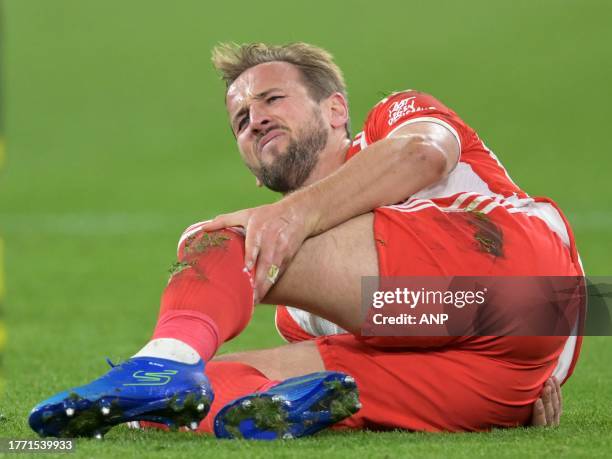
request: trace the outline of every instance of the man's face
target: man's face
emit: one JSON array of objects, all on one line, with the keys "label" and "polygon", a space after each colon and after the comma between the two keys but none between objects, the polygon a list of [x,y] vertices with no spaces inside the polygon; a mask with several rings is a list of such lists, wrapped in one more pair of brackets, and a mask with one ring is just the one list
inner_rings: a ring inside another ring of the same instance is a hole
[{"label": "man's face", "polygon": [[299,70],[291,64],[283,62],[271,62],[252,67],[239,76],[229,88],[226,97],[226,102],[232,128],[242,157],[247,166],[261,182],[265,186],[275,191],[286,193],[299,188],[307,180],[317,163],[320,151],[326,146],[329,131],[318,103],[311,98],[302,80]]}]

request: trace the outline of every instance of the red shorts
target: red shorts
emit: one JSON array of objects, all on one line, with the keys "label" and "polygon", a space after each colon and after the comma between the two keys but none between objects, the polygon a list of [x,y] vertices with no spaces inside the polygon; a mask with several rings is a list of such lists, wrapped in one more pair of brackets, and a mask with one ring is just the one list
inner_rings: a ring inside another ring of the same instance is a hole
[{"label": "red shorts", "polygon": [[[562,382],[571,374],[580,348],[580,337],[514,337],[510,336],[460,337],[374,337],[370,339],[349,334],[316,336],[299,324],[283,305],[277,308],[277,329],[289,341],[315,339],[327,370],[343,371],[356,378],[363,407],[358,413],[337,426],[348,428],[391,429],[396,428],[424,431],[476,431],[498,426],[515,426],[529,422],[533,402],[538,398],[543,384],[553,372]],[[487,215],[450,207],[457,197],[447,200],[375,209],[374,229],[380,276],[581,276],[582,272],[569,226],[553,204],[545,200],[529,208],[516,211],[509,205],[496,205],[490,198],[480,197],[480,209],[485,208]]]}]

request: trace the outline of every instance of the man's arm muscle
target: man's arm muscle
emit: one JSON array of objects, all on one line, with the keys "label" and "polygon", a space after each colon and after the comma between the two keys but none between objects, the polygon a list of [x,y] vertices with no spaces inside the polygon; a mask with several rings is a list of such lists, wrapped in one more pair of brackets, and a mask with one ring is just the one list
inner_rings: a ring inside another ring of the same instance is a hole
[{"label": "man's arm muscle", "polygon": [[456,166],[460,153],[460,147],[456,139],[448,129],[440,125],[424,121],[402,127],[386,138],[376,142],[366,148],[335,172],[323,179],[284,198],[308,209],[308,226],[314,228],[313,235],[318,234],[354,217],[370,211],[377,207],[396,203],[406,199],[413,194],[434,184],[443,179]]}]

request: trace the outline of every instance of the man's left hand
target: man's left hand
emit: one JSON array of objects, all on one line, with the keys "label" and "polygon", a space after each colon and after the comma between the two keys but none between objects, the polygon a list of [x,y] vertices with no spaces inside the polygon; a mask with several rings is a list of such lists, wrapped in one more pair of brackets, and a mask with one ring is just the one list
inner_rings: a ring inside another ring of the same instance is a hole
[{"label": "man's left hand", "polygon": [[560,383],[553,375],[546,381],[539,399],[534,403],[532,417],[530,425],[538,427],[555,427],[559,425],[561,416],[563,409],[563,401]]}]

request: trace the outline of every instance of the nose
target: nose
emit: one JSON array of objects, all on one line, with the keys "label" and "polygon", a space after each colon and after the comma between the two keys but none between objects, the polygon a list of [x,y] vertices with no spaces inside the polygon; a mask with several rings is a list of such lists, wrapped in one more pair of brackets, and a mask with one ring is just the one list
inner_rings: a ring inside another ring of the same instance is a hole
[{"label": "nose", "polygon": [[249,112],[250,122],[250,126],[251,130],[255,135],[266,129],[271,122],[271,118],[269,112],[265,109],[263,105],[259,104],[253,104],[250,108],[250,114]]}]

